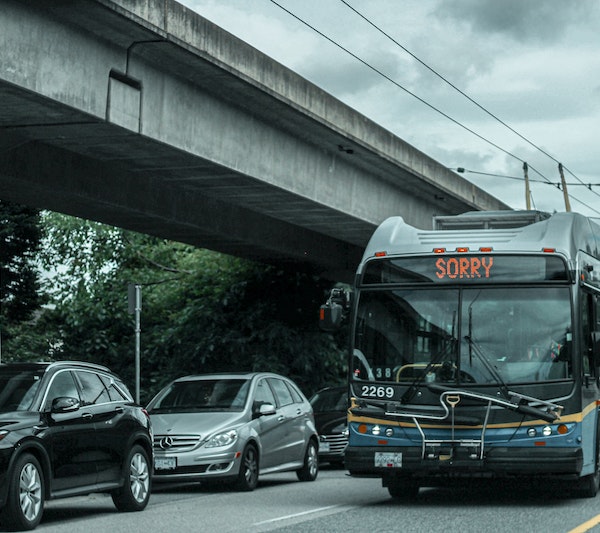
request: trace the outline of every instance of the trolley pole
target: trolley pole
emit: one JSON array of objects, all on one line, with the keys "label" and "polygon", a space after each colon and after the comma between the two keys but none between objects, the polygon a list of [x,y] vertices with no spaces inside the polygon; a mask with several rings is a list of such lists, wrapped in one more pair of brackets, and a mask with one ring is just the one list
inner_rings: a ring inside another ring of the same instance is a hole
[{"label": "trolley pole", "polygon": [[528,175],[528,166],[526,162],[523,163],[523,168],[525,180],[525,187],[526,205],[526,209],[529,210],[531,209],[531,205],[530,198],[531,194],[530,191],[530,187]]},{"label": "trolley pole", "polygon": [[558,163],[559,172],[561,177],[561,181],[565,205],[566,212],[570,212],[571,210],[570,203],[567,190],[567,186],[564,175],[562,163]]}]

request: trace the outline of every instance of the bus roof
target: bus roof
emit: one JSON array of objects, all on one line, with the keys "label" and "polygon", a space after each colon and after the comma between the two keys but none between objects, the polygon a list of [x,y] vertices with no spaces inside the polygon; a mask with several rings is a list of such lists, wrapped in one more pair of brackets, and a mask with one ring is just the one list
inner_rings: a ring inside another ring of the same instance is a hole
[{"label": "bus roof", "polygon": [[460,246],[476,251],[481,247],[491,247],[494,252],[540,252],[546,248],[552,248],[570,258],[575,258],[578,250],[582,250],[595,257],[600,257],[600,226],[591,219],[580,214],[571,212],[550,214],[537,211],[496,211],[492,212],[471,212],[454,216],[434,217],[434,230],[422,230],[409,225],[399,216],[388,218],[376,229],[365,250],[361,264],[377,254],[385,253],[387,255],[432,253],[435,248],[444,248],[450,253]]}]

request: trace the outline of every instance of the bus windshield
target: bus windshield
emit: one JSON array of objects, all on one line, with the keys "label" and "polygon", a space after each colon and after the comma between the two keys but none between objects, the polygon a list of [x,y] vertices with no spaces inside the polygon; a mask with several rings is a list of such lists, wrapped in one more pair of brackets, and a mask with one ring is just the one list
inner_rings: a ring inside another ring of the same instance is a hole
[{"label": "bus windshield", "polygon": [[571,315],[569,287],[483,287],[459,288],[368,290],[361,291],[358,304],[352,367],[354,380],[395,382],[409,384],[419,380],[459,385],[528,383],[571,378]]}]

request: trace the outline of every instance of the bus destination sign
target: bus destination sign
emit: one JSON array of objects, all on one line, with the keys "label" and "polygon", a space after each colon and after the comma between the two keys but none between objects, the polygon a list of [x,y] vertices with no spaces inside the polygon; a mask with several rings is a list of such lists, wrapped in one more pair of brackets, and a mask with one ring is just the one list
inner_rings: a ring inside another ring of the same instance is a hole
[{"label": "bus destination sign", "polygon": [[435,261],[436,269],[435,275],[441,280],[447,277],[451,279],[466,279],[487,278],[491,278],[491,271],[494,261],[493,256],[460,256],[462,257],[439,258]]},{"label": "bus destination sign", "polygon": [[479,254],[439,255],[374,258],[367,262],[361,280],[361,285],[433,283],[505,283],[570,281],[569,272],[565,262],[559,255]]}]

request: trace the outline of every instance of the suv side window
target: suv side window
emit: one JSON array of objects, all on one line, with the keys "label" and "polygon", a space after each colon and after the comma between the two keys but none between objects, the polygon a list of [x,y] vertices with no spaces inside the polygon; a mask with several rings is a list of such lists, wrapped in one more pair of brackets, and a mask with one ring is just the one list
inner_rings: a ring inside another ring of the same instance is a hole
[{"label": "suv side window", "polygon": [[50,410],[54,399],[60,397],[70,397],[80,399],[80,396],[75,382],[71,372],[69,371],[61,371],[54,376],[48,390],[45,403],[44,404],[44,410]]},{"label": "suv side window", "polygon": [[99,375],[102,381],[108,392],[111,401],[119,402],[126,401],[131,401],[125,394],[122,389],[125,388],[124,385],[113,378],[105,375]]},{"label": "suv side window", "polygon": [[86,371],[77,371],[76,373],[82,388],[82,397],[84,404],[88,405],[95,404],[100,404],[110,402],[110,397],[108,392],[102,381],[98,375],[92,372]]},{"label": "suv side window", "polygon": [[268,379],[270,385],[272,386],[279,401],[279,405],[282,406],[288,405],[294,403],[294,401],[291,393],[286,385],[282,380],[273,378]]}]

